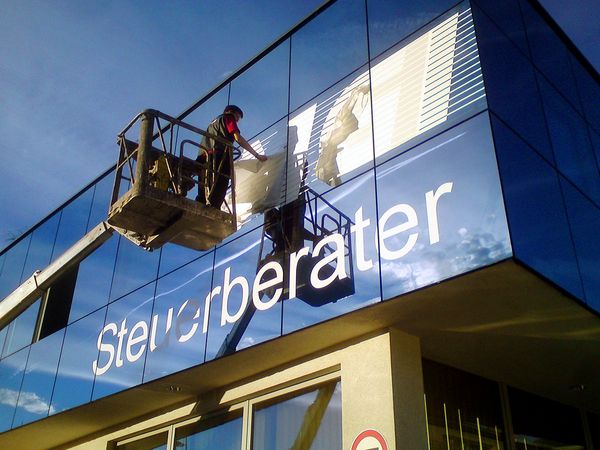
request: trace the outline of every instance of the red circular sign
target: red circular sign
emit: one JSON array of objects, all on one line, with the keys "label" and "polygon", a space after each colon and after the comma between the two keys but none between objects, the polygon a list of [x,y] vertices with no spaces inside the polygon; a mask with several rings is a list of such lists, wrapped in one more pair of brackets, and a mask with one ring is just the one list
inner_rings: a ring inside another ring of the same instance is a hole
[{"label": "red circular sign", "polygon": [[386,442],[382,435],[378,432],[370,429],[362,432],[357,436],[352,445],[351,450],[389,450]]}]

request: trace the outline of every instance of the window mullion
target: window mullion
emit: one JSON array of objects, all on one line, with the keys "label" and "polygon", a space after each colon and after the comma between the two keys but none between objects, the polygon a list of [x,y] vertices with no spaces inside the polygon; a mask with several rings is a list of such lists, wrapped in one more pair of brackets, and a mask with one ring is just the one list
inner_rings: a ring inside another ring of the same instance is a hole
[{"label": "window mullion", "polygon": [[167,450],[176,450],[175,433],[175,424],[171,424],[173,425],[170,425],[168,430],[167,445]]},{"label": "window mullion", "polygon": [[250,400],[246,400],[244,403],[243,412],[243,427],[242,431],[243,435],[242,444],[242,450],[251,450],[252,446],[252,426],[253,406]]}]

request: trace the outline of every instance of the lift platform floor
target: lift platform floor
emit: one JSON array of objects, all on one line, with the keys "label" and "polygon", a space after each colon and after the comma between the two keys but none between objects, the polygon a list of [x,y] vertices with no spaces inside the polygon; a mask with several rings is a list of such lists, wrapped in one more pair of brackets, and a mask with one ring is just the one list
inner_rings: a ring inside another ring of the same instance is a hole
[{"label": "lift platform floor", "polygon": [[140,189],[135,186],[127,192],[112,205],[109,214],[108,223],[116,228],[123,235],[137,244],[148,249],[155,249],[167,242],[173,243],[197,250],[206,250],[212,247],[236,231],[237,222],[233,214],[210,207],[190,199],[148,186]]}]

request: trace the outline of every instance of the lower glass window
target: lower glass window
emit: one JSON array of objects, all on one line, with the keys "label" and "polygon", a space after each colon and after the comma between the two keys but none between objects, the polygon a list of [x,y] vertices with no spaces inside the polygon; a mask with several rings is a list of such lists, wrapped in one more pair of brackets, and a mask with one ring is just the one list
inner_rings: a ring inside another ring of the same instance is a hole
[{"label": "lower glass window", "polygon": [[341,387],[339,382],[321,386],[317,389],[282,401],[278,398],[276,403],[272,402],[257,406],[253,416],[253,424],[252,449],[259,450],[299,449],[314,450],[329,450],[342,449]]},{"label": "lower glass window", "polygon": [[242,410],[233,412],[215,415],[205,418],[200,419],[198,422],[178,428],[176,431],[174,448],[178,449],[195,450],[210,450],[214,449],[225,450],[238,450],[241,448],[242,430]]},{"label": "lower glass window", "polygon": [[160,433],[145,437],[136,441],[117,445],[117,450],[167,450],[167,445],[168,433],[169,432],[165,431]]},{"label": "lower glass window", "polygon": [[279,450],[283,449],[298,450],[342,450],[341,382],[329,379],[316,380],[312,386],[297,387],[295,391],[286,388],[278,393],[272,393],[231,406],[182,423],[169,426],[168,430],[160,429],[140,437],[130,438],[117,444],[116,450],[245,450]]},{"label": "lower glass window", "polygon": [[588,412],[587,417],[593,448],[600,448],[600,415]]},{"label": "lower glass window", "polygon": [[580,413],[576,408],[558,403],[514,388],[509,388],[508,393],[509,401],[513,422],[515,450],[543,450],[558,449],[583,450],[585,446],[585,438]]},{"label": "lower glass window", "polygon": [[456,448],[469,449],[488,449],[501,450],[506,449],[499,392],[497,384],[491,381],[432,361],[423,360],[423,370],[425,393],[425,402],[427,417],[427,432],[430,450],[443,450]]}]

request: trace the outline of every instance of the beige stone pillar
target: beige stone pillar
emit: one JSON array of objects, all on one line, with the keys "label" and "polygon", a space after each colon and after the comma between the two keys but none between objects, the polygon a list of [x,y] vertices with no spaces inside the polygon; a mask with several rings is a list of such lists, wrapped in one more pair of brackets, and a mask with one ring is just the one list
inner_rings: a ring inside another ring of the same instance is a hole
[{"label": "beige stone pillar", "polygon": [[427,449],[420,346],[418,338],[406,334],[398,330],[392,329],[385,333],[350,346],[344,350],[341,365],[343,438],[343,450],[350,450],[354,441],[358,435],[367,430],[374,430],[382,435],[389,450],[411,450]]}]

